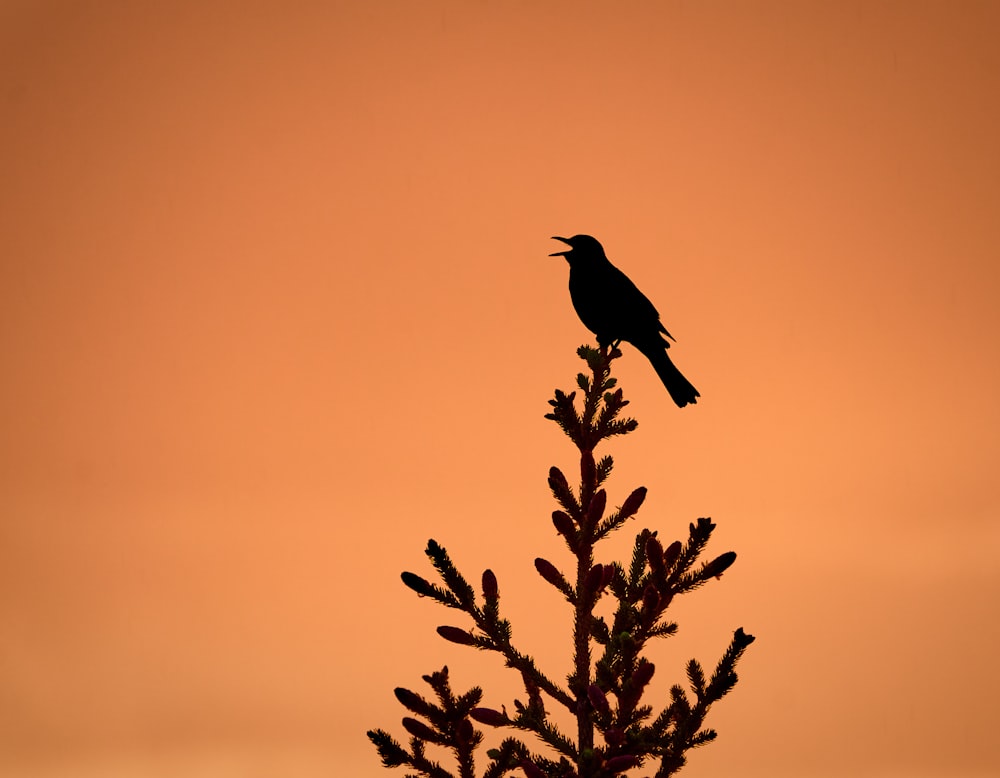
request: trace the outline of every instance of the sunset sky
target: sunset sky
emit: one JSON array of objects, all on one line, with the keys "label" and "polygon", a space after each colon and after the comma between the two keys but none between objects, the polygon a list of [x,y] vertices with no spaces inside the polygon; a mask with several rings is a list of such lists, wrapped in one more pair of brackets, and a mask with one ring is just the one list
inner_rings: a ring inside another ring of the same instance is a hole
[{"label": "sunset sky", "polygon": [[710,551],[740,555],[723,579],[676,602],[679,635],[652,646],[654,702],[665,698],[691,656],[713,666],[739,625],[759,638],[742,661],[739,686],[709,714],[719,741],[690,754],[687,778],[984,778],[1000,774],[1000,343],[1000,4],[989,2],[514,2],[103,2],[2,2],[0,10],[0,774],[28,778],[298,778],[387,776],[364,732],[380,726],[405,739],[393,690],[447,664],[456,688],[484,685],[489,706],[511,705],[519,681],[493,657],[439,639],[436,625],[469,623],[402,586],[401,570],[434,576],[422,549],[434,537],[472,580],[494,569],[517,643],[557,679],[569,671],[568,608],[532,568],[537,555],[566,567],[571,559],[551,526],[548,467],[575,468],[574,448],[545,415],[554,388],[573,389],[579,344],[594,341],[569,304],[567,265],[548,236],[592,233],[656,305],[677,342],[670,354],[703,395],[697,406],[676,409],[643,356],[626,346],[616,372],[640,428],[603,450],[616,456],[608,500],[616,506],[639,484],[650,490],[639,517],[597,552],[600,561],[624,558],[642,526],[671,541],[702,515],[719,524]]}]

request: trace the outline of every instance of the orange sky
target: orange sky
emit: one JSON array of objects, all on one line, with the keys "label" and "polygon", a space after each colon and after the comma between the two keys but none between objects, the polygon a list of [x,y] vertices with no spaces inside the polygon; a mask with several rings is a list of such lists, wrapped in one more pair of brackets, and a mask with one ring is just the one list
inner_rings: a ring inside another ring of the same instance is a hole
[{"label": "orange sky", "polygon": [[134,4],[111,3],[3,3],[0,26],[0,774],[28,776],[385,776],[363,731],[381,726],[403,736],[392,690],[448,663],[456,686],[487,685],[487,704],[509,704],[516,687],[493,659],[441,641],[433,627],[462,619],[410,594],[397,578],[403,568],[430,575],[422,550],[429,536],[443,542],[470,578],[494,568],[516,637],[556,677],[569,669],[565,608],[531,568],[534,556],[567,562],[549,521],[548,466],[574,467],[571,445],[544,416],[553,387],[571,388],[587,333],[570,308],[565,261],[548,257],[551,235],[591,232],[657,305],[678,343],[671,355],[703,394],[698,406],[678,411],[643,358],[628,349],[617,371],[640,429],[608,449],[618,464],[608,488],[614,505],[641,483],[651,491],[638,520],[603,552],[620,558],[643,525],[677,538],[698,515],[719,522],[712,550],[740,553],[725,579],[676,604],[681,633],[654,650],[661,696],[692,655],[713,664],[737,625],[759,636],[741,666],[741,684],[709,717],[721,738],[692,756],[684,775],[978,778],[1000,772],[998,643],[1000,298],[1000,7],[986,2],[692,3],[419,2]]}]

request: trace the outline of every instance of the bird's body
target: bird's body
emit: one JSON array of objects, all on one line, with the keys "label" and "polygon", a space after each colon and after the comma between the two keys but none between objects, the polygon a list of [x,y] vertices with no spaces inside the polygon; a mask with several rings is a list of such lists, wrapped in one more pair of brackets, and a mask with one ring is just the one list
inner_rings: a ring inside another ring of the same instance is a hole
[{"label": "bird's body", "polygon": [[583,324],[596,335],[600,345],[605,346],[622,341],[629,342],[648,358],[676,404],[680,407],[698,402],[699,393],[675,366],[665,351],[670,345],[664,337],[674,339],[661,323],[657,309],[625,274],[608,260],[600,243],[589,235],[577,235],[571,238],[553,238],[569,244],[570,249],[551,256],[564,256],[570,265],[569,289],[573,305]]}]

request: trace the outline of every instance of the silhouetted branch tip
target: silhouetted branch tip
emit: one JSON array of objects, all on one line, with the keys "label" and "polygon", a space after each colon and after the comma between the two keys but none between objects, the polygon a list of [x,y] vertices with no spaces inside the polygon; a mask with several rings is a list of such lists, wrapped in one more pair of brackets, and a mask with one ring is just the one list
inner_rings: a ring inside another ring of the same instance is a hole
[{"label": "silhouetted branch tip", "polygon": [[[433,690],[437,700],[398,686],[393,693],[409,714],[400,721],[411,741],[405,747],[381,729],[367,732],[385,767],[407,767],[409,775],[427,778],[501,778],[519,772],[530,778],[613,778],[640,766],[656,778],[671,776],[686,764],[686,751],[712,741],[716,733],[703,725],[711,705],[727,694],[737,682],[736,664],[755,637],[737,629],[710,677],[695,658],[686,663],[687,688],[674,683],[658,711],[649,703],[656,666],[650,659],[649,640],[677,634],[677,624],[666,617],[675,598],[720,577],[735,562],[736,554],[729,550],[705,562],[701,560],[716,524],[706,517],[690,523],[686,540],[664,541],[655,530],[641,529],[635,537],[630,561],[599,561],[594,549],[600,541],[638,514],[648,496],[646,487],[632,488],[617,509],[609,509],[616,491],[608,482],[614,464],[611,456],[595,453],[607,439],[632,432],[638,423],[620,414],[628,404],[610,369],[621,353],[615,343],[606,339],[596,348],[584,345],[577,352],[589,370],[578,375],[576,392],[555,391],[547,418],[555,421],[579,454],[579,481],[566,476],[575,471],[551,466],[546,479],[557,506],[550,518],[572,557],[569,565],[534,556],[534,568],[544,581],[559,591],[572,610],[572,669],[565,683],[556,683],[513,641],[511,623],[502,615],[498,578],[491,568],[483,569],[480,586],[474,589],[439,542],[429,539],[425,552],[439,579],[434,582],[412,572],[401,573],[403,583],[418,594],[462,612],[466,624],[437,626],[437,633],[451,644],[497,653],[502,663],[520,673],[525,695],[504,705],[483,705],[483,690],[476,686],[458,695],[451,688],[447,667],[423,677]],[[518,737],[507,737],[484,753],[489,761],[477,771],[474,757],[484,737],[474,723],[502,732],[529,733],[541,750],[536,752]],[[426,757],[428,742],[448,750],[458,766],[454,774]],[[561,732],[550,711],[552,700],[575,719],[574,738]],[[611,605],[598,613],[597,604],[603,599]]]}]

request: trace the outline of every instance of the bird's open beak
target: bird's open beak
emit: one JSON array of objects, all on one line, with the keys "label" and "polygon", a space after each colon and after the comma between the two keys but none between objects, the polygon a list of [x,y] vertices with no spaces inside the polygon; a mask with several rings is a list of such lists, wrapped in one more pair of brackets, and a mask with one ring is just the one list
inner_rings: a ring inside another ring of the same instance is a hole
[{"label": "bird's open beak", "polygon": [[[561,256],[565,256],[572,250],[572,246],[571,248],[564,251],[552,253],[548,256],[554,257]],[[563,237],[554,236],[550,239],[561,241],[567,244],[571,244],[570,243],[569,239]]]}]

